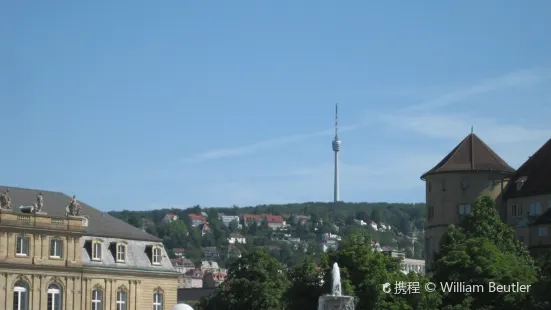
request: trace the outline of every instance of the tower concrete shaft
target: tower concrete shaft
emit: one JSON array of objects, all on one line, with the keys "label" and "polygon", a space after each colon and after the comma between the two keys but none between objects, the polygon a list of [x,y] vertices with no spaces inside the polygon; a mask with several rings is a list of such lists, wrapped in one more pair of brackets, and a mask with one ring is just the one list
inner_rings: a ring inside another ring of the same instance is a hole
[{"label": "tower concrete shaft", "polygon": [[335,203],[339,201],[339,152],[341,148],[341,142],[338,136],[338,104],[336,104],[335,109],[335,136],[333,141],[332,142],[332,148],[334,152],[334,201]]},{"label": "tower concrete shaft", "polygon": [[335,203],[339,201],[339,167],[338,160],[339,156],[338,151],[335,151],[334,154],[334,162],[335,160],[334,167],[334,201]]}]

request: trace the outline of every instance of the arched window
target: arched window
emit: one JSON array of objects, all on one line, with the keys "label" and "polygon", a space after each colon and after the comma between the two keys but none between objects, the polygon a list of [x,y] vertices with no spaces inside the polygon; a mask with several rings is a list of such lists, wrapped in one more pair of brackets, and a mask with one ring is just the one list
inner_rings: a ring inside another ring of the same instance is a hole
[{"label": "arched window", "polygon": [[62,310],[62,289],[60,285],[56,284],[51,284],[48,286],[47,295],[47,310]]},{"label": "arched window", "polygon": [[14,285],[13,294],[13,310],[28,310],[29,292],[29,288],[28,286],[25,282],[19,281]]},{"label": "arched window", "polygon": [[119,310],[126,310],[128,309],[127,304],[127,292],[122,289],[120,289],[117,291],[116,300],[116,309]]},{"label": "arched window", "polygon": [[163,305],[164,303],[163,296],[164,298],[162,291],[156,291],[153,295],[153,310],[162,310],[164,309]]},{"label": "arched window", "polygon": [[92,291],[92,301],[91,299],[92,305],[92,310],[103,310],[103,294],[102,290],[98,288],[94,288]]}]

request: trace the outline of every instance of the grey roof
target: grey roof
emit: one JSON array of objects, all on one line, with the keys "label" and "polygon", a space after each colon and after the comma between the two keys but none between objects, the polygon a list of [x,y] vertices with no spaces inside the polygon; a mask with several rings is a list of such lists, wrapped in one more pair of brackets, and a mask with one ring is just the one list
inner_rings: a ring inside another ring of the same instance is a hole
[{"label": "grey roof", "polygon": [[[79,200],[81,207],[81,215],[88,217],[88,226],[85,231],[87,235],[102,237],[108,237],[135,240],[159,242],[162,240],[151,235],[142,230],[131,225],[108,214],[92,207]],[[43,211],[52,216],[65,216],[65,209],[71,199],[71,197],[60,192],[12,187],[0,186],[0,193],[5,192],[9,187],[9,196],[11,200],[14,211],[20,206],[29,206],[35,204],[38,193],[41,192],[44,200],[44,206]]]},{"label": "grey roof", "polygon": [[112,238],[102,238],[102,257],[101,261],[92,261],[88,252],[84,246],[86,241],[96,239],[93,237],[88,236],[81,238],[82,254],[82,261],[84,265],[100,267],[127,269],[135,270],[137,269],[170,272],[176,272],[164,248],[162,248],[162,257],[160,265],[152,265],[150,259],[145,251],[147,245],[159,244],[145,241],[137,241],[133,240],[127,241],[126,248],[126,261],[123,263],[117,263],[109,248],[110,244],[121,241],[120,239]]}]

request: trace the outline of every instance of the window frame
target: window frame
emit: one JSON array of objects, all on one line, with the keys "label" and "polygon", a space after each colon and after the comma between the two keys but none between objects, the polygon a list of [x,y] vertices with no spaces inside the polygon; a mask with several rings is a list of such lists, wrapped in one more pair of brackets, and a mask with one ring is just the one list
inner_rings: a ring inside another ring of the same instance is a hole
[{"label": "window frame", "polygon": [[[47,292],[47,300],[46,309],[49,310],[62,310],[63,308],[63,289],[61,285],[56,283],[51,283],[48,285]],[[49,306],[50,297],[52,302],[51,307]],[[56,305],[56,301],[55,303],[56,298],[57,298],[59,302],[60,303]]]},{"label": "window frame", "polygon": [[163,310],[164,308],[164,293],[160,290],[156,290],[153,294],[153,310]]},{"label": "window frame", "polygon": [[[19,280],[15,282],[15,283],[12,291],[14,299],[12,305],[13,309],[16,310],[29,310],[29,295],[30,287],[27,282],[20,280]],[[15,304],[15,303],[17,299],[17,306],[17,308]],[[23,307],[22,304],[22,300],[23,302]],[[16,297],[17,294],[17,298]]]},{"label": "window frame", "polygon": [[[472,205],[468,203],[463,203],[465,204],[459,204],[458,207],[458,211],[457,209],[458,215],[462,216],[466,216],[472,214]],[[463,213],[462,211],[463,209]],[[468,209],[468,213],[467,211]]]},{"label": "window frame", "polygon": [[[96,261],[101,261],[102,259],[103,250],[102,247],[103,243],[101,241],[97,240],[93,240],[92,243],[92,247],[91,252],[92,255],[91,260]],[[98,253],[99,251],[99,255]]]},{"label": "window frame", "polygon": [[[30,239],[28,236],[21,234],[17,235],[16,236],[15,255],[19,257],[29,257],[30,255]],[[26,248],[24,245],[26,240]]]},{"label": "window frame", "polygon": [[[161,265],[162,261],[162,250],[160,246],[153,246],[152,248],[151,257],[151,261],[153,265]],[[158,250],[158,255],[156,255],[156,253]]]},{"label": "window frame", "polygon": [[511,217],[514,218],[519,218],[523,216],[523,205],[521,204],[512,204],[511,207]]},{"label": "window frame", "polygon": [[[50,258],[59,259],[63,258],[63,249],[64,243],[62,239],[58,238],[53,238],[51,239],[50,240],[50,247],[49,256]],[[59,253],[55,253],[55,249],[59,249]],[[53,246],[56,244],[57,242],[57,246]],[[55,254],[59,254],[60,255],[55,255]],[[54,250],[53,252],[51,251]]]},{"label": "window frame", "polygon": [[125,289],[121,288],[119,288],[116,293],[116,310],[128,310],[128,293]]},{"label": "window frame", "polygon": [[[116,243],[115,255],[116,255],[115,259],[117,263],[122,263],[126,262],[127,252],[127,245],[123,243]],[[119,250],[122,249],[122,251]],[[122,255],[122,259],[121,257]]]},{"label": "window frame", "polygon": [[91,310],[103,310],[103,291],[101,288],[97,287],[96,287],[92,289],[91,296]]}]

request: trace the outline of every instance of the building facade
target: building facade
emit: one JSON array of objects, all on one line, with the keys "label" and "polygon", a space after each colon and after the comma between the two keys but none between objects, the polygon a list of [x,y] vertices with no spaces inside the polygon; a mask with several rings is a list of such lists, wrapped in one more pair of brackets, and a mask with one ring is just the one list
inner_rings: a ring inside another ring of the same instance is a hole
[{"label": "building facade", "polygon": [[0,231],[0,309],[13,310],[97,310],[111,309],[122,310],[169,309],[176,304],[176,290],[180,274],[173,268],[159,239],[91,207],[60,193],[1,187]]},{"label": "building facade", "polygon": [[551,182],[548,177],[551,172],[551,139],[516,171],[510,166],[475,134],[471,133],[464,139],[440,162],[433,168],[420,177],[426,184],[427,223],[425,230],[425,258],[427,266],[433,262],[435,253],[439,252],[439,244],[442,237],[447,231],[449,225],[459,223],[461,218],[471,213],[474,202],[481,196],[489,196],[495,199],[497,209],[503,221],[514,227],[519,241],[524,242],[533,252],[540,248],[547,248],[551,246],[548,232],[551,221]]}]

